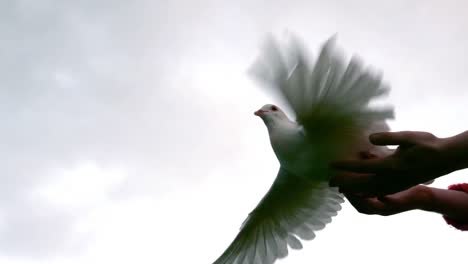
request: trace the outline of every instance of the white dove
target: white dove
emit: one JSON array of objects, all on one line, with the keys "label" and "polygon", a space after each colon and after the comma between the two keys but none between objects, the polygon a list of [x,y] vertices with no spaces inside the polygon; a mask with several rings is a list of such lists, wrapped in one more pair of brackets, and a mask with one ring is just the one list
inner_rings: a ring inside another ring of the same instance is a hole
[{"label": "white dove", "polygon": [[360,151],[370,151],[380,156],[387,148],[372,146],[368,141],[368,135],[373,132],[389,130],[384,120],[393,117],[393,109],[371,107],[369,102],[387,93],[389,89],[382,84],[382,75],[364,68],[357,58],[353,57],[346,67],[344,57],[335,50],[333,37],[323,45],[314,66],[310,64],[303,47],[292,37],[284,49],[273,38],[269,38],[260,57],[253,66],[252,72],[256,78],[266,83],[268,87],[281,95],[297,116],[297,122],[290,120],[280,108],[269,103],[254,113],[264,121],[268,131],[271,144],[280,164],[279,172],[271,188],[243,223],[239,233],[223,254],[213,264],[251,264],[255,263],[270,264],[288,255],[288,246],[293,249],[302,249],[301,240],[312,240],[315,236],[315,232],[324,228],[338,212],[344,199],[337,189],[329,187],[329,180],[334,171],[328,167],[331,160],[355,157]]}]

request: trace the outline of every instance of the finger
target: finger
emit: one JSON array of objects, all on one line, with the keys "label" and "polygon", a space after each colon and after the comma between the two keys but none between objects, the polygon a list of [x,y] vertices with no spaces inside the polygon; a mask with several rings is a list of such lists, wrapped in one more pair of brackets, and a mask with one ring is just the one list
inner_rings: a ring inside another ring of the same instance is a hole
[{"label": "finger", "polygon": [[385,175],[367,174],[360,174],[342,173],[344,174],[339,174],[332,178],[330,185],[338,187],[340,192],[347,193],[352,193],[354,194],[359,193],[361,197],[374,197],[387,195],[394,194],[401,191],[411,187],[411,186],[401,184],[393,177]]},{"label": "finger", "polygon": [[347,173],[340,173],[331,179],[329,185],[332,187],[339,187],[341,192],[347,192],[358,193],[363,191],[367,193],[367,188],[372,180],[373,174],[358,174],[346,172]]},{"label": "finger", "polygon": [[383,203],[390,205],[401,205],[402,203],[402,201],[399,196],[398,198],[398,192],[397,194],[387,195],[382,196],[378,196],[377,199]]},{"label": "finger", "polygon": [[382,203],[382,205],[388,208],[387,213],[392,214],[403,212],[409,210],[411,206],[407,203],[405,199],[401,199],[398,197],[394,197],[395,193],[394,195],[381,196],[377,198],[378,201]]},{"label": "finger", "polygon": [[387,206],[375,198],[364,198],[350,194],[345,194],[346,197],[353,207],[359,212],[365,214],[385,214],[389,209]]},{"label": "finger", "polygon": [[417,132],[407,131],[401,131],[399,132],[384,132],[371,134],[369,137],[370,142],[375,145],[398,145],[411,144],[415,144],[419,142],[420,136]]},{"label": "finger", "polygon": [[380,215],[385,216],[391,215],[403,212],[408,210],[407,205],[398,204],[386,201],[382,201],[378,198],[373,197],[369,198],[364,198],[353,195],[347,194],[345,195],[348,200],[358,212],[366,214],[376,214]]},{"label": "finger", "polygon": [[351,172],[345,172],[339,171],[341,172],[337,172],[334,176],[333,175],[329,181],[329,186],[332,187],[339,187],[343,185],[346,185],[347,182],[352,181],[354,181],[359,177],[364,175],[360,174],[359,174]]},{"label": "finger", "polygon": [[387,160],[382,158],[381,159],[377,158],[373,158],[375,159],[359,160],[349,160],[335,161],[330,164],[331,167],[335,169],[354,172],[359,173],[375,173],[381,171],[386,167],[387,167]]},{"label": "finger", "polygon": [[369,151],[362,151],[360,152],[359,153],[359,158],[362,160],[374,159],[378,157],[378,156],[373,153]]},{"label": "finger", "polygon": [[402,191],[389,195],[381,196],[377,198],[380,201],[385,204],[400,208],[400,210],[408,210],[414,207],[414,195],[414,188],[411,188],[406,190]]},{"label": "finger", "polygon": [[411,188],[409,189],[403,190],[395,193],[378,197],[379,200],[388,202],[389,203],[397,204],[401,204],[405,203],[408,198],[411,194],[413,190]]}]

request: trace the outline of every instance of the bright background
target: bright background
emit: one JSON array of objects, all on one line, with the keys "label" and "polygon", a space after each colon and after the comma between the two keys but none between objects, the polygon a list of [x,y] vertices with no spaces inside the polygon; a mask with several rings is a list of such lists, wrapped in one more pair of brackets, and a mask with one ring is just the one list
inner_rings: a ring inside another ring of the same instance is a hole
[{"label": "bright background", "polygon": [[[257,54],[259,45],[266,33],[291,30],[301,37],[315,54],[322,41],[338,32],[338,43],[348,55],[357,53],[368,63],[384,71],[386,80],[393,88],[389,101],[396,106],[397,119],[391,123],[392,130],[422,130],[446,137],[468,129],[468,15],[468,4],[464,1],[268,1],[264,0],[210,1],[169,0],[163,1],[102,1],[4,0],[0,5],[0,263],[14,264],[191,263],[209,264],[219,256],[235,235],[242,221],[263,195],[276,175],[278,165],[270,146],[264,124],[251,113],[266,103],[275,101],[246,77],[246,70]],[[412,212],[390,217],[360,215],[346,203],[339,216],[300,252],[293,252],[283,263],[447,263],[459,261],[466,250],[468,236],[446,225],[439,215],[423,212]],[[459,171],[436,181],[433,185],[444,188],[451,183],[468,182],[467,171]]]}]

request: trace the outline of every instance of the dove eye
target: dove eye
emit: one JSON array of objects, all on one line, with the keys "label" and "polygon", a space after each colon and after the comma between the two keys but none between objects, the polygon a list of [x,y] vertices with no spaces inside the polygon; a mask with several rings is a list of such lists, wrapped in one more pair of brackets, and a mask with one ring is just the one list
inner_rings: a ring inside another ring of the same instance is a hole
[{"label": "dove eye", "polygon": [[279,109],[275,106],[271,106],[271,110],[273,111],[277,111]]}]

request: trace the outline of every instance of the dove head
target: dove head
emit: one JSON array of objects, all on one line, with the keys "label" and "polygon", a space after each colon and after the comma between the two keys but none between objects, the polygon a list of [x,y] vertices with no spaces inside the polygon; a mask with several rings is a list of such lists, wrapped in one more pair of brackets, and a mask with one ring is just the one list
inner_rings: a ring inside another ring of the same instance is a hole
[{"label": "dove head", "polygon": [[267,104],[258,110],[254,112],[255,115],[261,117],[264,122],[268,128],[271,128],[273,125],[278,123],[282,121],[289,121],[289,120],[285,114],[280,108],[275,105],[269,104]]}]

